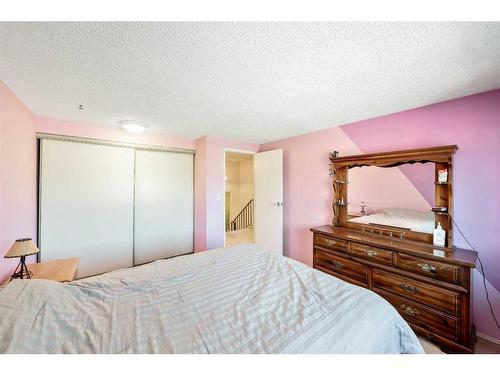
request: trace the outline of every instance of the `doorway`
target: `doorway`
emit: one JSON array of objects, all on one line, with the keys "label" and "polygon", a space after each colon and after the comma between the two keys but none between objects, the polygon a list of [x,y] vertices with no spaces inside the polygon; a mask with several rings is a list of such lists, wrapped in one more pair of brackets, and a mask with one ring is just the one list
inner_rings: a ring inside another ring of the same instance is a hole
[{"label": "doorway", "polygon": [[225,151],[225,245],[229,246],[247,243],[255,243],[254,225],[255,219],[254,201],[255,195],[254,172],[254,155],[250,153],[246,153],[234,151]]}]

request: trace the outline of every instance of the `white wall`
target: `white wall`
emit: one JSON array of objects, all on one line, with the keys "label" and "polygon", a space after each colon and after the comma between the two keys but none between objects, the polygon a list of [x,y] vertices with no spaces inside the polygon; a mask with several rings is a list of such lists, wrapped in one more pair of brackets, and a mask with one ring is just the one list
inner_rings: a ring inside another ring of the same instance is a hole
[{"label": "white wall", "polygon": [[226,170],[225,175],[227,178],[225,192],[231,192],[230,209],[230,220],[233,220],[236,216],[254,196],[254,185],[253,164],[253,160],[245,160],[241,161],[226,161]]},{"label": "white wall", "polygon": [[254,180],[253,159],[239,162],[239,186],[238,184],[239,192],[239,202],[238,207],[240,211],[250,200],[254,198]]}]

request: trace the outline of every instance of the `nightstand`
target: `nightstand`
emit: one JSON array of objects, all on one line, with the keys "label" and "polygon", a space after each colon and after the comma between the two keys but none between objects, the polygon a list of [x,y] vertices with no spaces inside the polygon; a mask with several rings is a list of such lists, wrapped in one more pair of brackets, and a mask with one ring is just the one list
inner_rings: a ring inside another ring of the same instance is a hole
[{"label": "nightstand", "polygon": [[31,264],[27,265],[29,271],[33,272],[32,279],[45,279],[57,281],[62,282],[67,282],[75,280],[77,277],[78,267],[80,262],[80,258],[74,257],[75,258],[70,258],[51,261]]},{"label": "nightstand", "polygon": [[[78,268],[81,258],[75,257],[74,258],[70,258],[45,262],[28,264],[26,268],[33,273],[31,279],[46,279],[61,282],[67,282],[75,280],[77,278]],[[8,279],[2,284],[0,284],[0,289],[4,288],[9,283],[10,279]]]}]

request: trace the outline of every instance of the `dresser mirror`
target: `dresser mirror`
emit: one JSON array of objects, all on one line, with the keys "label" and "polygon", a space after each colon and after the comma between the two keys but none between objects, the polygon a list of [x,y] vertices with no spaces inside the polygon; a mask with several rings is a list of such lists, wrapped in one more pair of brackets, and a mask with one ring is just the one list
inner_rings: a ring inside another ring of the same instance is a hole
[{"label": "dresser mirror", "polygon": [[[475,266],[477,255],[475,251],[452,247],[452,158],[458,146],[439,147],[347,156],[330,153],[330,171],[333,189],[332,206],[334,223],[313,228],[313,267],[349,283],[366,288],[380,295],[396,309],[416,333],[438,344],[444,352],[471,353],[474,341],[474,331],[471,318],[471,271]],[[431,229],[439,221],[446,234],[438,237],[445,242],[444,246],[433,244],[433,235],[420,228],[411,228],[407,221],[410,211],[413,219],[420,214]],[[392,216],[396,221],[378,223],[374,222],[375,215]],[[419,187],[420,201],[412,193],[411,185]],[[360,218],[368,218],[368,223],[356,222]]]},{"label": "dresser mirror", "polygon": [[417,163],[385,168],[376,166],[368,166],[349,169],[349,180],[348,191],[349,195],[348,214],[348,222],[369,225],[378,225],[388,227],[392,227],[409,231],[424,233],[432,235],[435,223],[435,214],[430,210],[434,206],[435,194],[434,174],[435,170],[433,163]]},{"label": "dresser mirror", "polygon": [[[334,153],[330,153],[330,171],[333,187],[333,226],[347,227],[369,233],[393,237],[398,239],[433,243],[433,230],[439,222],[445,233],[445,247],[452,247],[451,220],[448,214],[452,214],[452,156],[458,148],[454,145],[439,147],[347,156],[339,156]],[[432,207],[441,207],[441,212],[432,211]]]}]

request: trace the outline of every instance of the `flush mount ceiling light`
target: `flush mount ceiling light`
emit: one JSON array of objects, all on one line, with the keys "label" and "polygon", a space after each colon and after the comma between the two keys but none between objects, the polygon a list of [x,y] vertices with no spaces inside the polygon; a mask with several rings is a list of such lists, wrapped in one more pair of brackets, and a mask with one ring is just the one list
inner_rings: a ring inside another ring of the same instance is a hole
[{"label": "flush mount ceiling light", "polygon": [[138,121],[128,120],[123,120],[121,121],[120,122],[120,126],[121,125],[129,132],[137,134],[143,133],[148,126],[144,123]]}]

